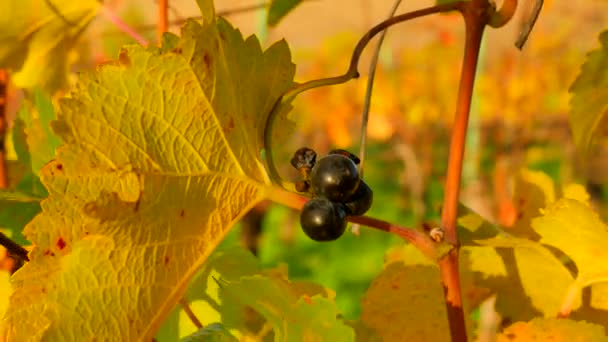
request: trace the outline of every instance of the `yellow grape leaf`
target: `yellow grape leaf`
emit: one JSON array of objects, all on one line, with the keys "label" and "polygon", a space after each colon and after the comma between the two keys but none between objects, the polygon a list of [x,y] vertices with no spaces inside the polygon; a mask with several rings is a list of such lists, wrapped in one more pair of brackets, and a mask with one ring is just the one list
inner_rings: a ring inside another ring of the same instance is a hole
[{"label": "yellow grape leaf", "polygon": [[517,219],[514,225],[507,229],[508,232],[517,236],[534,239],[538,239],[538,235],[532,230],[531,225],[532,219],[541,215],[540,210],[555,201],[555,191],[553,181],[549,176],[542,172],[523,169],[519,173],[515,179],[514,194],[513,202],[517,212]]},{"label": "yellow grape leaf", "polygon": [[591,208],[584,204],[572,199],[561,199],[546,209],[543,216],[535,219],[532,223],[533,228],[541,237],[540,242],[558,248],[573,260],[578,270],[577,280],[584,286],[608,278],[608,248],[608,228]]},{"label": "yellow grape leaf", "polygon": [[569,319],[545,318],[537,318],[527,322],[518,322],[505,329],[497,338],[497,342],[523,341],[521,342],[530,341],[575,342],[595,342],[608,341],[608,337],[605,335],[603,327],[583,321],[576,321]]},{"label": "yellow grape leaf", "polygon": [[582,66],[579,75],[568,91],[572,94],[570,102],[569,122],[572,129],[575,144],[580,152],[584,155],[589,153],[594,142],[600,134],[605,134],[605,128],[608,123],[605,118],[608,113],[608,75],[605,70],[608,69],[608,31],[605,31],[600,34],[599,39],[602,47],[589,53],[585,62]]},{"label": "yellow grape leaf", "polygon": [[264,197],[268,181],[260,159],[263,123],[274,102],[293,82],[294,69],[286,42],[279,42],[264,52],[254,37],[245,39],[222,18],[199,24],[191,20],[183,28],[181,38],[166,34],[162,48],[125,47],[118,62],[104,66],[94,73],[82,75],[72,94],[62,101],[53,128],[66,144],[59,148],[56,159],[41,170],[41,177],[50,195],[41,203],[42,211],[25,229],[25,234],[36,246],[30,254],[31,261],[14,275],[14,292],[3,325],[8,340],[150,340],[186,289],[187,284],[234,223],[250,208]]},{"label": "yellow grape leaf", "polygon": [[66,86],[69,69],[69,52],[74,46],[78,38],[95,16],[100,4],[98,0],[70,0],[66,1],[48,0],[5,0],[0,2],[0,63],[0,67],[18,71],[13,75],[12,81],[20,88],[31,88],[40,86],[51,92]]}]

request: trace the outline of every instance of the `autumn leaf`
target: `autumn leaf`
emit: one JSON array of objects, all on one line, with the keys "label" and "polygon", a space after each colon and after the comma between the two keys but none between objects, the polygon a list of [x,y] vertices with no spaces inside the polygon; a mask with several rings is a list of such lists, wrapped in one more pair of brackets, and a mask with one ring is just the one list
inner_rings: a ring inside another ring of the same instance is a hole
[{"label": "autumn leaf", "polygon": [[594,141],[601,133],[606,131],[602,127],[606,126],[605,118],[608,113],[608,77],[605,71],[608,67],[608,31],[603,31],[598,38],[602,46],[598,49],[592,51],[587,55],[587,59],[583,65],[577,78],[571,86],[569,90],[571,94],[569,120],[575,143],[579,151],[585,155],[589,153]]},{"label": "autumn leaf", "polygon": [[[200,23],[191,20],[184,26],[181,38],[166,34],[161,48],[125,47],[116,63],[103,66],[94,73],[82,75],[70,96],[61,102],[53,128],[65,143],[58,151],[56,159],[41,170],[41,178],[50,195],[41,203],[42,211],[25,229],[25,236],[35,244],[28,263],[14,275],[14,292],[2,327],[9,340],[150,340],[185,290],[189,281],[235,222],[266,195],[268,180],[260,158],[264,122],[274,102],[293,82],[294,68],[287,45],[283,40],[263,52],[256,37],[245,39],[223,19]],[[208,0],[205,8],[214,8]]]},{"label": "autumn leaf", "polygon": [[70,51],[74,46],[77,40],[94,17],[100,5],[100,1],[92,0],[70,0],[66,1],[48,0],[28,0],[24,1],[6,0],[0,3],[0,61],[0,67],[16,71],[12,78],[15,85],[22,88],[32,88],[39,86],[50,92],[54,91],[67,85],[67,76],[69,71]]},{"label": "autumn leaf", "polygon": [[497,342],[518,341],[553,341],[557,342],[584,341],[608,341],[608,338],[600,325],[593,324],[582,321],[576,321],[568,319],[544,318],[537,318],[527,322],[518,322],[505,329],[497,338]]},{"label": "autumn leaf", "polygon": [[[440,270],[436,263],[425,256],[411,244],[407,244],[388,253],[384,270],[373,281],[362,300],[361,323],[381,336],[383,341],[446,341],[450,339],[448,322],[443,289],[441,283]],[[472,288],[470,274],[467,270],[469,258],[464,257],[461,262],[461,274],[466,312],[474,308],[473,302],[477,299],[479,288]],[[468,315],[466,321],[468,329],[472,331],[473,323]],[[467,251],[467,257],[471,255],[482,256],[476,252]]]}]

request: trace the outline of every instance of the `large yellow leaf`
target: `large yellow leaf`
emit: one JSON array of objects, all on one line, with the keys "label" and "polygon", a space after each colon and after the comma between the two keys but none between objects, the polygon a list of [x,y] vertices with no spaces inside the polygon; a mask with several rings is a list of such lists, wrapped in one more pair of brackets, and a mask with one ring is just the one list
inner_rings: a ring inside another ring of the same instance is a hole
[{"label": "large yellow leaf", "polygon": [[[81,77],[70,98],[62,101],[54,129],[66,143],[58,152],[57,158],[42,169],[41,177],[50,195],[41,205],[43,211],[26,228],[25,234],[36,246],[30,255],[31,261],[14,275],[14,291],[3,327],[9,341],[39,340],[84,341],[90,340],[149,341],[184,291],[188,282],[235,221],[264,197],[268,181],[260,159],[263,124],[274,102],[293,82],[294,69],[286,42],[279,42],[263,52],[256,38],[243,39],[241,33],[219,18],[200,24],[190,20],[183,29],[181,39],[167,34],[161,49],[132,46],[123,49],[118,62]],[[213,18],[213,13],[206,13],[205,18]],[[213,8],[211,1],[204,8]]]},{"label": "large yellow leaf", "polygon": [[532,221],[533,228],[542,236],[540,242],[556,247],[569,256],[574,262],[578,270],[577,281],[584,286],[597,282],[605,281],[608,277],[608,251],[606,247],[608,243],[608,227],[600,220],[598,215],[587,205],[578,201],[564,198],[556,202],[546,209],[543,216]]},{"label": "large yellow leaf", "polygon": [[95,15],[100,3],[96,0],[2,0],[0,4],[0,62],[0,68],[7,68],[19,71],[14,74],[13,81],[17,86],[24,88],[30,88],[41,86],[48,90],[52,91],[66,85],[69,65],[69,52]]}]

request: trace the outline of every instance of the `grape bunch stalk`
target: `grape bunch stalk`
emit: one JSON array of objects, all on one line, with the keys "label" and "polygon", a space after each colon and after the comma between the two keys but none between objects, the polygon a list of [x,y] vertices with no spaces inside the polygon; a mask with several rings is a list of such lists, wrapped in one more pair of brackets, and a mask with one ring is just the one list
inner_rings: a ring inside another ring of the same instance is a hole
[{"label": "grape bunch stalk", "polygon": [[365,214],[371,208],[373,197],[373,193],[371,189],[360,177],[358,166],[360,161],[357,156],[347,151],[339,149],[330,151],[327,156],[322,157],[317,162],[317,155],[315,151],[306,147],[297,150],[291,160],[292,166],[301,172],[303,180],[296,182],[296,190],[311,195],[312,199],[305,204],[301,212],[300,223],[305,234],[315,241],[333,241],[340,237],[346,229],[348,216],[356,216]]}]

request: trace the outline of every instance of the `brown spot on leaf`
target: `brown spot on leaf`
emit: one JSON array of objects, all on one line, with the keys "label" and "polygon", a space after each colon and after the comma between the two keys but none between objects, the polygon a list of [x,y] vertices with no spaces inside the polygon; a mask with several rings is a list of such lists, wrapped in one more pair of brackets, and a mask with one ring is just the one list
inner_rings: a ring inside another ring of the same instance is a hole
[{"label": "brown spot on leaf", "polygon": [[136,202],[135,203],[134,208],[134,212],[138,212],[140,204],[141,198],[138,198]]},{"label": "brown spot on leaf", "polygon": [[61,164],[57,164],[56,167],[57,170],[61,171],[63,169],[63,165]]},{"label": "brown spot on leaf", "polygon": [[59,249],[62,250],[66,247],[66,242],[63,240],[64,239],[60,237],[57,241],[56,244]]},{"label": "brown spot on leaf", "polygon": [[45,250],[43,254],[46,256],[55,256],[55,254],[49,250],[47,250],[49,249]]},{"label": "brown spot on leaf", "polygon": [[507,338],[512,340],[516,338],[516,335],[512,333],[509,333],[505,335]]},{"label": "brown spot on leaf", "polygon": [[41,292],[44,293],[48,292],[45,290],[47,289],[43,287],[42,289],[41,287]]},{"label": "brown spot on leaf", "polygon": [[164,262],[163,260],[165,266],[168,265],[170,259],[169,256],[165,256],[164,258]]},{"label": "brown spot on leaf", "polygon": [[526,203],[526,200],[524,198],[520,198],[518,202],[519,207],[524,207]]},{"label": "brown spot on leaf", "polygon": [[121,64],[128,67],[129,66],[131,65],[131,61],[126,50],[122,49],[121,50],[119,56],[119,60],[120,64]]},{"label": "brown spot on leaf", "polygon": [[397,290],[400,288],[398,284],[392,284],[391,287],[392,289]]},{"label": "brown spot on leaf", "polygon": [[180,47],[176,48],[171,51],[177,54],[182,54],[182,48]]},{"label": "brown spot on leaf", "polygon": [[185,212],[183,208],[180,212],[179,216],[183,218],[185,216]]},{"label": "brown spot on leaf", "polygon": [[212,60],[211,56],[206,52],[205,53],[203,56],[203,60],[207,69],[210,69]]}]

